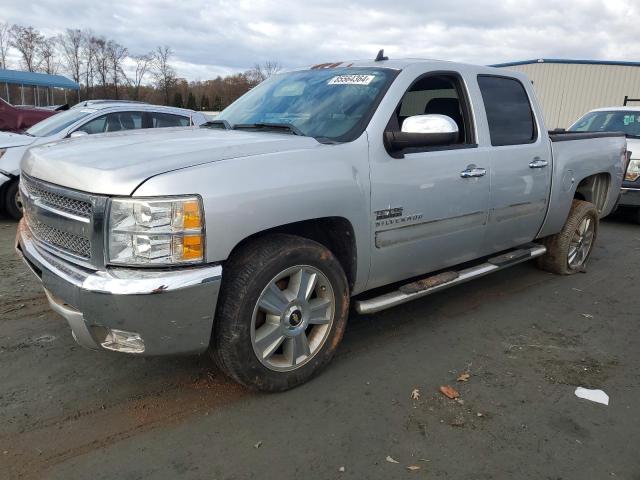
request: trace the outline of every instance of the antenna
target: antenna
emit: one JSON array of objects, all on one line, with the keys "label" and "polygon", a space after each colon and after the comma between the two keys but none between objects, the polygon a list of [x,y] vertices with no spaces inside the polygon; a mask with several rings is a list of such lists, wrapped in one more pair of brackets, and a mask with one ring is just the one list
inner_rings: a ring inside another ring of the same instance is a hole
[{"label": "antenna", "polygon": [[380,49],[375,59],[375,62],[388,60],[388,56],[384,56],[384,49]]}]

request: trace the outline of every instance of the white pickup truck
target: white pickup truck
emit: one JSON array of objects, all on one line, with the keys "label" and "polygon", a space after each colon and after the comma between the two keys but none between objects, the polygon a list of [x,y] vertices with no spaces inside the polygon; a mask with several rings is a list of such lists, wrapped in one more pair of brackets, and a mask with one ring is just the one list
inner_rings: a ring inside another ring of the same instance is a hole
[{"label": "white pickup truck", "polygon": [[305,382],[331,360],[342,338],[351,304],[361,313],[373,313],[536,257],[541,268],[563,275],[583,271],[597,237],[599,219],[614,209],[626,165],[626,140],[621,133],[547,133],[530,81],[523,74],[485,67],[427,60],[388,60],[381,55],[376,61],[337,62],[275,75],[232,104],[214,121],[200,128],[151,130],[70,139],[29,149],[22,163],[21,192],[25,214],[17,233],[16,249],[41,280],[52,308],[67,319],[80,345],[144,356],[210,352],[225,372],[248,387],[269,391],[285,390]]}]

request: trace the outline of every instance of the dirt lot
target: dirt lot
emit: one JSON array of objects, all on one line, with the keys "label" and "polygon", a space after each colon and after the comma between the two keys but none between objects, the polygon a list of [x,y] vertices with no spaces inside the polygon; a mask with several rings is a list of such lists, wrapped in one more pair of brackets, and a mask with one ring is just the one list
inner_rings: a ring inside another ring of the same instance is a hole
[{"label": "dirt lot", "polygon": [[[290,479],[377,478],[474,479],[640,479],[640,295],[640,226],[619,218],[605,221],[587,273],[563,278],[544,273],[528,263],[375,316],[353,316],[337,358],[321,376],[297,390],[277,395],[251,394],[214,371],[206,358],[141,359],[85,350],[75,345],[65,322],[49,310],[37,281],[12,253],[15,223],[0,219],[0,478],[109,479]],[[575,386],[602,388],[611,396],[609,407],[575,398]],[[458,388],[462,401],[449,400],[437,391],[442,384]],[[471,375],[467,382],[455,382],[464,371]],[[419,399],[410,398],[413,389],[419,389]]]}]

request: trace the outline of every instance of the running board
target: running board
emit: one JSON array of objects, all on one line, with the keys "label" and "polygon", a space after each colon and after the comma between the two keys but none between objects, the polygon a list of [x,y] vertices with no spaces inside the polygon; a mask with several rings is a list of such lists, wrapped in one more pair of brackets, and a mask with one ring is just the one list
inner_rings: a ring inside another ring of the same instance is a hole
[{"label": "running board", "polygon": [[485,275],[532,259],[543,255],[546,251],[546,247],[532,243],[500,255],[490,258],[483,263],[463,270],[446,272],[435,275],[401,286],[397,290],[372,298],[355,302],[356,311],[361,314],[370,314],[408,302]]}]

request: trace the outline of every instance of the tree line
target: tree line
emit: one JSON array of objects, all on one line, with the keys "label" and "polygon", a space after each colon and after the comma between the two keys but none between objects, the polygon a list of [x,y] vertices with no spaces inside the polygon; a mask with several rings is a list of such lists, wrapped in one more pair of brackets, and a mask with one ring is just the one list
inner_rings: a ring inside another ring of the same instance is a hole
[{"label": "tree line", "polygon": [[[112,39],[96,34],[91,30],[67,29],[59,35],[48,37],[32,27],[0,22],[0,69],[18,68],[25,71],[67,75],[81,86],[79,99],[125,99],[190,108],[196,110],[218,111],[224,108],[251,88],[281,69],[277,62],[269,61],[240,73],[203,81],[189,81],[179,77],[172,63],[174,52],[170,46],[158,46],[150,52],[133,53],[125,46]],[[17,53],[19,60],[17,65],[9,65],[9,49]]]}]

